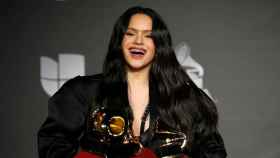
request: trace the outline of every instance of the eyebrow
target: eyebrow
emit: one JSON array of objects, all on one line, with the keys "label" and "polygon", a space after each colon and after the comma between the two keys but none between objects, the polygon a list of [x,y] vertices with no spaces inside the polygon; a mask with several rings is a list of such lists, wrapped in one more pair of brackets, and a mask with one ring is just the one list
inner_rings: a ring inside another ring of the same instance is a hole
[{"label": "eyebrow", "polygon": [[153,31],[151,30],[140,30],[133,28],[129,28],[131,27],[127,28],[127,30],[131,30],[137,32],[149,32],[149,33]]}]

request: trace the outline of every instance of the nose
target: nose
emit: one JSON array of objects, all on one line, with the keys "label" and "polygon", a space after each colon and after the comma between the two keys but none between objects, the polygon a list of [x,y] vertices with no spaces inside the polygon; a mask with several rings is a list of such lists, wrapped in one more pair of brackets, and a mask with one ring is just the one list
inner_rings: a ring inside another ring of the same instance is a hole
[{"label": "nose", "polygon": [[134,44],[143,44],[143,36],[141,34],[137,34],[134,42],[136,43]]}]

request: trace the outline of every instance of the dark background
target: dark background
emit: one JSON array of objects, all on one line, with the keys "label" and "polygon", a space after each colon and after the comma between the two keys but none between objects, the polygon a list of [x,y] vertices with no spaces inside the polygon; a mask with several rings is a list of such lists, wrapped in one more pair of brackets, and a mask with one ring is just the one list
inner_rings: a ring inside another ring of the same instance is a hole
[{"label": "dark background", "polygon": [[57,1],[53,0],[39,1],[11,1],[1,4],[2,11],[1,22],[1,51],[0,66],[1,74],[0,83],[1,109],[0,113],[1,125],[1,139],[0,153],[3,157],[16,158],[37,158],[37,146],[36,133],[47,115],[47,101],[49,97],[43,90],[40,81],[40,56],[47,56],[56,60],[59,53],[73,53],[84,54],[86,61],[85,69],[87,75],[100,72],[112,29],[114,23],[120,14],[129,7],[136,5],[141,5],[155,9],[165,20],[170,30],[175,45],[185,40],[192,47],[192,55],[205,69],[204,83],[218,101],[217,105],[220,115],[219,127],[225,143],[230,158],[280,158],[280,123],[279,118],[280,106],[279,82],[280,76],[279,68],[280,50],[280,4],[278,0],[183,0],[177,1],[125,0],[121,1],[71,0]]}]

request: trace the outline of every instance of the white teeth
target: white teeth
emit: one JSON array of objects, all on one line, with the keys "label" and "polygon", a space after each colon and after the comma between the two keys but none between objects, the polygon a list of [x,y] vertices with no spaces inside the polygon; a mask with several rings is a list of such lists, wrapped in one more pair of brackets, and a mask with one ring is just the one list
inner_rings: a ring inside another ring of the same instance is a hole
[{"label": "white teeth", "polygon": [[140,49],[137,49],[134,48],[130,49],[130,52],[140,53],[144,54],[144,50]]}]

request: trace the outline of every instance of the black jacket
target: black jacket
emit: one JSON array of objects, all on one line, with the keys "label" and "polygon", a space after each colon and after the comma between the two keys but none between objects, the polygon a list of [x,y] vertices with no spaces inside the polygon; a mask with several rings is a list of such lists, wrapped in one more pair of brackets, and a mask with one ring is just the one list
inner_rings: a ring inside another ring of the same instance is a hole
[{"label": "black jacket", "polygon": [[[102,74],[97,75],[80,77],[80,76],[76,77],[68,81],[49,99],[48,106],[48,117],[39,130],[38,135],[38,149],[40,158],[72,158],[78,152],[79,148],[84,146],[88,143],[89,137],[86,133],[87,129],[87,119],[94,102],[94,98],[97,94],[98,86],[102,79]],[[200,138],[199,143],[194,146],[190,150],[189,157],[196,158],[225,158],[227,154],[226,153],[223,140],[219,133],[215,133],[205,138]],[[156,104],[156,95],[153,91],[150,96],[150,104]],[[148,132],[146,132],[141,135],[146,135],[146,141],[150,141]]]}]

